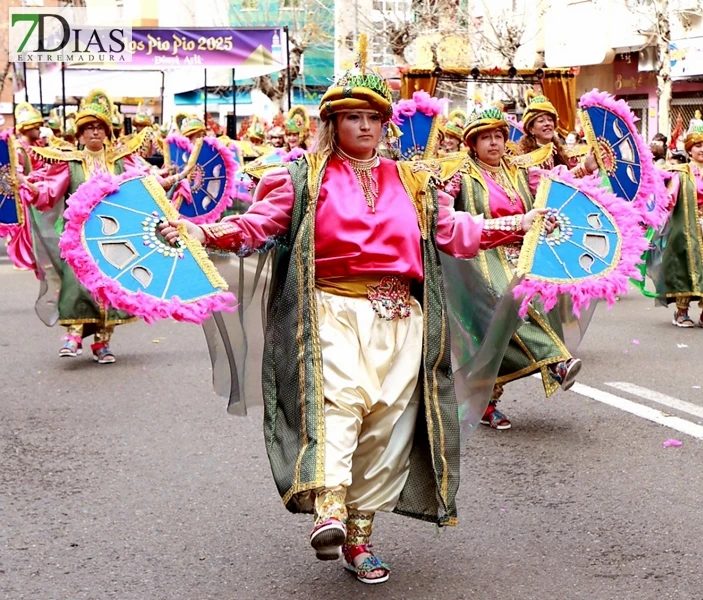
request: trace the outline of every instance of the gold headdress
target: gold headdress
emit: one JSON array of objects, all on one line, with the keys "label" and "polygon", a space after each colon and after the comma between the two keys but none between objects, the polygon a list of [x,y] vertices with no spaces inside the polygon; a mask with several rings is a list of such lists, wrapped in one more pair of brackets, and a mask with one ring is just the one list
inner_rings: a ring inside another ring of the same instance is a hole
[{"label": "gold headdress", "polygon": [[206,131],[205,123],[202,119],[195,115],[191,115],[181,112],[179,112],[175,117],[176,124],[181,134],[187,137],[202,131],[202,133]]},{"label": "gold headdress", "polygon": [[112,111],[112,128],[118,130],[122,129],[123,123],[123,119],[122,115],[118,106],[113,104]]},{"label": "gold headdress", "polygon": [[75,124],[76,114],[75,112],[67,113],[65,120],[65,128],[64,135],[67,136],[75,137],[76,133],[76,128]]},{"label": "gold headdress", "polygon": [[43,118],[40,112],[30,104],[26,102],[23,102],[16,105],[14,114],[15,122],[15,129],[20,133],[32,128],[43,125]]},{"label": "gold headdress", "polygon": [[309,117],[306,109],[301,105],[296,105],[289,110],[285,124],[285,131],[288,133],[295,133],[306,134],[309,129]]},{"label": "gold headdress", "polygon": [[266,132],[266,128],[264,123],[261,118],[256,115],[252,115],[249,127],[247,130],[247,138],[251,140],[251,139],[263,141],[265,140]]},{"label": "gold headdress", "polygon": [[502,111],[496,107],[491,107],[479,113],[474,113],[469,117],[468,122],[463,134],[464,141],[468,144],[474,137],[480,133],[496,129],[503,131],[505,140],[508,140],[509,130],[508,124]]},{"label": "gold headdress", "polygon": [[694,126],[691,130],[686,136],[684,140],[684,145],[686,152],[690,152],[693,146],[699,143],[703,142],[703,125],[694,125]]},{"label": "gold headdress", "polygon": [[538,95],[535,91],[530,89],[525,93],[525,101],[527,106],[523,114],[522,121],[525,132],[527,133],[529,125],[541,114],[549,114],[554,118],[555,124],[558,119],[558,114],[556,109],[552,103],[543,95]]},{"label": "gold headdress", "polygon": [[381,75],[367,67],[368,40],[364,33],[359,38],[357,48],[357,60],[354,68],[347,71],[326,91],[320,102],[319,108],[321,121],[325,121],[332,115],[340,111],[361,110],[374,110],[379,112],[385,121],[389,121],[393,114],[391,90],[385,80]]},{"label": "gold headdress", "polygon": [[105,92],[101,90],[92,90],[86,97],[83,104],[77,114],[75,120],[76,128],[79,132],[83,126],[91,121],[97,120],[104,124],[108,133],[108,137],[112,137],[112,120],[113,106],[112,102]]},{"label": "gold headdress", "polygon": [[149,126],[153,125],[153,121],[151,116],[147,113],[143,106],[143,102],[139,102],[136,113],[132,121],[136,125],[142,125]]},{"label": "gold headdress", "polygon": [[48,119],[47,120],[47,126],[54,132],[58,131],[60,133],[62,130],[62,124],[61,119],[58,114],[56,108],[50,110]]},{"label": "gold headdress", "polygon": [[464,129],[466,127],[467,119],[467,114],[463,111],[458,109],[453,111],[449,114],[447,123],[444,127],[444,131],[445,135],[453,137],[461,141],[463,137]]}]

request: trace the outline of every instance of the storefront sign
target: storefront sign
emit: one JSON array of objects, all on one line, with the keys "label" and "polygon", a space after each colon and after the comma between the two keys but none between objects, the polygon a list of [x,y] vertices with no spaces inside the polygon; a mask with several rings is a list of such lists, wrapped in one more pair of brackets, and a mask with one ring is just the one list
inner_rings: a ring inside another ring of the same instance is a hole
[{"label": "storefront sign", "polygon": [[286,65],[285,32],[281,29],[145,29],[133,28],[132,33],[132,57],[130,67],[154,68],[199,67],[209,68],[214,67],[267,66],[275,70],[283,69]]},{"label": "storefront sign", "polygon": [[671,76],[674,78],[683,78],[701,75],[703,74],[703,37],[690,38],[673,41],[670,45],[671,69]]}]

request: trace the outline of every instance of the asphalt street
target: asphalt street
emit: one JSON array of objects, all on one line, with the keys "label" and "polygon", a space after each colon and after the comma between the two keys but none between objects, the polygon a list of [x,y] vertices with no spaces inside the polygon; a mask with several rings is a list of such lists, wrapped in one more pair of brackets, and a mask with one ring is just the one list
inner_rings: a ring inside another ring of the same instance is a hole
[{"label": "asphalt street", "polygon": [[[703,541],[701,519],[703,444],[703,329],[683,330],[671,326],[671,312],[632,292],[610,310],[600,305],[578,355],[585,361],[579,387],[545,401],[539,380],[529,378],[509,385],[502,406],[515,425],[508,433],[481,428],[469,441],[462,463],[459,526],[439,533],[434,526],[393,515],[378,516],[374,549],[393,568],[390,581],[377,587],[360,584],[338,563],[317,563],[308,542],[312,518],[285,512],[272,481],[263,442],[260,408],[244,419],[226,415],[225,402],[211,391],[209,361],[204,336],[198,326],[166,322],[151,326],[141,323],[119,327],[112,344],[118,363],[99,366],[88,357],[58,359],[62,331],[45,327],[32,312],[37,285],[31,273],[14,271],[0,250],[0,598],[11,600],[245,600],[299,598],[322,600],[398,599],[565,600],[703,600]],[[670,438],[682,442],[681,447],[664,447]]]}]

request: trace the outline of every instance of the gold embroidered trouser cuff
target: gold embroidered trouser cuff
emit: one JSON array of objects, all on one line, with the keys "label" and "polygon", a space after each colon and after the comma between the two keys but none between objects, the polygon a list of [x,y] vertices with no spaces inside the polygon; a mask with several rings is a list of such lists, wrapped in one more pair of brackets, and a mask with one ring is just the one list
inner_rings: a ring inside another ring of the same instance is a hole
[{"label": "gold embroidered trouser cuff", "polygon": [[107,343],[110,341],[111,337],[114,332],[114,326],[105,326],[98,329],[94,335],[94,339],[95,343]]},{"label": "gold embroidered trouser cuff", "polygon": [[490,402],[491,405],[497,405],[504,392],[504,386],[501,384],[495,383],[493,389]]},{"label": "gold embroidered trouser cuff", "polygon": [[315,526],[331,518],[335,518],[343,523],[347,523],[347,510],[345,502],[346,496],[346,488],[342,486],[330,489],[324,488],[317,490],[314,504]]},{"label": "gold embroidered trouser cuff", "polygon": [[[676,296],[676,308],[683,311],[688,310],[692,297],[687,295]],[[703,309],[703,300],[701,300],[697,303],[699,308]]]},{"label": "gold embroidered trouser cuff", "polygon": [[67,335],[75,336],[83,339],[83,324],[74,324],[66,326],[66,330]]},{"label": "gold embroidered trouser cuff", "polygon": [[368,544],[372,533],[373,525],[374,513],[367,513],[357,512],[350,510],[348,515],[346,544],[349,546],[355,546]]},{"label": "gold embroidered trouser cuff", "polygon": [[676,305],[677,309],[682,310],[688,310],[690,303],[691,299],[690,296],[677,296],[676,299]]}]

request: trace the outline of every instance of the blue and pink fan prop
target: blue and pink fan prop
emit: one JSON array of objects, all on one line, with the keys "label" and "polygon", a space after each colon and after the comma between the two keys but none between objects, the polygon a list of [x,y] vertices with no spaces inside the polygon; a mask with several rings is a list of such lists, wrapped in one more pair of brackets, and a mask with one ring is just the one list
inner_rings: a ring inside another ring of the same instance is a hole
[{"label": "blue and pink fan prop", "polygon": [[667,218],[667,197],[664,185],[663,175],[655,165],[649,148],[639,134],[636,127],[636,118],[624,100],[617,100],[609,94],[596,89],[584,95],[579,102],[579,115],[588,144],[593,150],[603,175],[615,195],[632,205],[640,213],[642,222],[654,228],[660,227]]},{"label": "blue and pink fan prop", "polygon": [[581,309],[587,309],[592,299],[604,298],[612,305],[618,295],[627,293],[627,280],[638,273],[637,265],[648,245],[640,224],[641,216],[632,204],[624,202],[595,179],[576,179],[567,171],[543,178],[537,192],[534,208],[547,208],[557,221],[557,229],[546,235],[541,218],[526,235],[518,264],[518,274],[525,278],[514,290],[515,296],[523,298],[520,314],[524,317],[533,298],[539,295],[545,310],[549,311],[556,306],[560,294],[571,296],[574,313],[579,317]]},{"label": "blue and pink fan prop", "polygon": [[15,144],[9,130],[0,135],[0,237],[11,235],[24,224],[24,213],[20,199]]},{"label": "blue and pink fan prop", "polygon": [[179,216],[155,178],[137,173],[126,173],[119,177],[106,174],[95,176],[81,186],[69,199],[65,214],[66,226],[59,242],[62,256],[74,271],[79,281],[101,302],[149,321],[166,318],[201,324],[213,311],[234,310],[235,298],[199,243],[189,238],[183,229],[179,248],[170,246],[158,235],[158,225],[163,219],[176,220]]},{"label": "blue and pink fan prop", "polygon": [[402,100],[393,106],[394,113],[392,120],[399,130],[401,134],[398,142],[401,160],[414,160],[433,158],[437,148],[439,128],[438,115],[442,114],[444,107],[448,101],[434,98],[424,91],[418,91],[413,94],[412,100]]},{"label": "blue and pink fan prop", "polygon": [[231,206],[235,185],[235,177],[238,167],[230,150],[221,142],[215,138],[205,137],[193,144],[183,136],[176,134],[166,138],[165,149],[165,162],[167,167],[174,167],[180,171],[189,166],[193,168],[186,180],[182,184],[188,188],[181,193],[174,194],[173,200],[181,216],[195,223],[213,223],[220,219],[227,208]]}]

